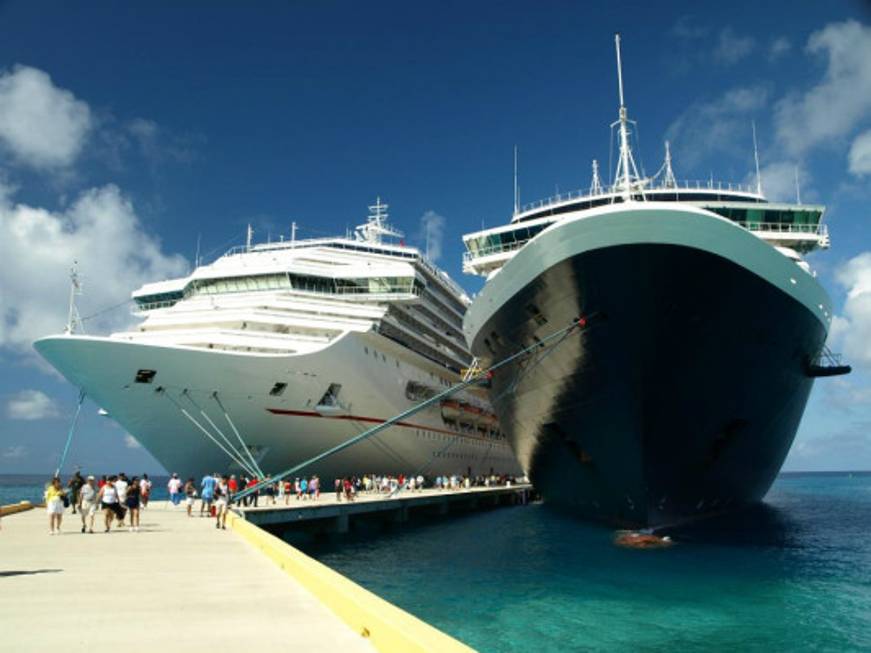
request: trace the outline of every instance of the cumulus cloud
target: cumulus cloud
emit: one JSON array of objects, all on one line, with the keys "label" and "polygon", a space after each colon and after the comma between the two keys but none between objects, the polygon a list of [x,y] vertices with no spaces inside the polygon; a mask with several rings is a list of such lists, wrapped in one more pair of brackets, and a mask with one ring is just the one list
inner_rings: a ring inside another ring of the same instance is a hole
[{"label": "cumulus cloud", "polygon": [[[769,90],[763,86],[752,86],[731,89],[713,100],[694,103],[666,129],[666,138],[673,143],[678,154],[679,163],[691,168],[707,157],[715,154],[752,155],[751,117],[766,105],[769,97]],[[746,134],[746,139],[740,138],[741,134]]]},{"label": "cumulus cloud", "polygon": [[19,162],[34,168],[53,168],[71,165],[80,152],[92,124],[91,113],[87,104],[79,100],[70,92],[55,86],[48,74],[38,69],[20,65],[9,71],[0,72],[0,144]]},{"label": "cumulus cloud", "polygon": [[47,395],[40,391],[31,389],[27,389],[19,392],[10,399],[7,404],[7,414],[11,419],[33,421],[57,416],[58,412],[55,404]]},{"label": "cumulus cloud", "polygon": [[15,445],[9,446],[2,452],[2,457],[6,459],[19,459],[25,457],[27,453],[27,448],[22,445]]},{"label": "cumulus cloud", "polygon": [[871,369],[871,251],[866,251],[849,260],[836,271],[836,279],[848,291],[842,312],[837,321],[837,326],[830,339],[841,348],[850,363]]},{"label": "cumulus cloud", "polygon": [[434,211],[428,209],[421,218],[420,223],[422,235],[428,258],[436,262],[441,256],[444,238],[445,218]]},{"label": "cumulus cloud", "polygon": [[770,61],[776,61],[788,53],[792,47],[790,40],[785,37],[778,37],[771,42],[768,51],[768,56]]},{"label": "cumulus cloud", "polygon": [[728,26],[719,31],[717,43],[713,53],[714,61],[720,64],[728,66],[737,63],[751,54],[756,46],[755,40],[749,36],[740,36],[730,27]]},{"label": "cumulus cloud", "polygon": [[793,154],[803,153],[818,144],[847,136],[871,111],[871,28],[852,20],[831,24],[812,34],[806,47],[806,52],[825,61],[826,69],[821,81],[804,92],[791,94],[779,101],[775,108],[775,127],[779,140]]},{"label": "cumulus cloud", "polygon": [[849,171],[854,175],[858,176],[871,175],[871,129],[862,133],[854,139],[848,154],[848,163]]},{"label": "cumulus cloud", "polygon": [[[80,303],[82,315],[127,299],[131,291],[143,283],[181,275],[187,270],[187,263],[182,257],[163,254],[160,241],[144,232],[131,202],[113,184],[85,191],[65,210],[57,212],[0,199],[0,284],[0,345],[27,352],[36,337],[62,331],[66,322],[70,266],[77,260],[85,291]],[[109,312],[96,326],[100,329],[113,329],[129,322],[129,311]]]},{"label": "cumulus cloud", "polygon": [[[799,190],[808,188],[811,181],[810,173],[803,165],[789,161],[776,161],[765,165],[760,170],[763,192],[767,199],[774,201],[792,202],[796,201],[796,175],[798,178]],[[753,171],[745,179],[746,185],[756,186],[756,175]]]}]

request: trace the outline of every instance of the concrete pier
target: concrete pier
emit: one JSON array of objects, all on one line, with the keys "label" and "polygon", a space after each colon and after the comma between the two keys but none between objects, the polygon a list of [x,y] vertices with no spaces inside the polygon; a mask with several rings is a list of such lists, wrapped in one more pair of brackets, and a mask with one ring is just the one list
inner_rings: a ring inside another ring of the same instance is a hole
[{"label": "concrete pier", "polygon": [[392,495],[375,492],[359,494],[352,502],[336,499],[335,493],[322,493],[319,500],[307,499],[297,500],[294,494],[288,500],[276,498],[275,504],[266,496],[259,497],[258,507],[244,507],[240,509],[243,519],[259,526],[291,528],[326,533],[344,533],[352,529],[354,520],[379,518],[386,523],[404,523],[414,516],[431,515],[445,515],[453,511],[470,511],[502,505],[514,505],[527,502],[532,490],[530,485],[523,484],[510,486],[478,487],[455,490],[442,490],[428,489],[417,491],[405,491]]},{"label": "concrete pier", "polygon": [[48,536],[48,518],[43,508],[3,517],[0,533],[0,649],[19,652],[106,650],[152,651],[173,650],[330,650],[374,652],[371,642],[353,630],[304,587],[233,531],[216,531],[213,519],[187,518],[183,508],[168,508],[165,503],[152,502],[142,513],[142,529],[137,533],[120,530],[105,534],[99,514],[94,534],[81,534],[79,516],[65,513],[61,535]]}]

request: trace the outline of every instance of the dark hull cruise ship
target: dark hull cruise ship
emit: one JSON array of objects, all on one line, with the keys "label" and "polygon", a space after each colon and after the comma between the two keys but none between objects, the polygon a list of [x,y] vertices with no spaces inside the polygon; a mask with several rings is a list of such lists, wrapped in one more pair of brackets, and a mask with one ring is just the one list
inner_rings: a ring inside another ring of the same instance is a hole
[{"label": "dark hull cruise ship", "polygon": [[[832,317],[831,301],[803,256],[813,249],[830,247],[821,206],[767,202],[757,172],[756,188],[713,182],[680,182],[675,179],[667,143],[665,163],[655,177],[639,177],[629,145],[629,122],[624,102],[617,37],[620,110],[617,128],[620,150],[614,185],[603,188],[595,165],[590,191],[561,195],[521,208],[515,195],[515,212],[509,225],[465,235],[464,271],[487,277],[487,283],[466,314],[463,330],[482,369],[540,341],[542,345],[497,372],[491,380],[491,402],[523,468],[546,501],[569,507],[582,516],[633,527],[659,527],[721,512],[761,500],[774,481],[794,439],[815,377],[849,371],[827,355],[825,343]],[[547,337],[574,322],[583,326],[555,339]]]}]

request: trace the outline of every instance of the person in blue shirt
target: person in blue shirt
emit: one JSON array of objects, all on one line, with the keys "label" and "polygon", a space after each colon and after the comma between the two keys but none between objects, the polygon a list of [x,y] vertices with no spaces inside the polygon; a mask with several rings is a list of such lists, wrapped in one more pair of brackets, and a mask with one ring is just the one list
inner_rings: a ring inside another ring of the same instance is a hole
[{"label": "person in blue shirt", "polygon": [[210,474],[206,474],[201,481],[201,500],[200,515],[202,516],[205,510],[210,514],[211,509],[211,505],[214,499],[214,494],[217,483],[216,477]]}]

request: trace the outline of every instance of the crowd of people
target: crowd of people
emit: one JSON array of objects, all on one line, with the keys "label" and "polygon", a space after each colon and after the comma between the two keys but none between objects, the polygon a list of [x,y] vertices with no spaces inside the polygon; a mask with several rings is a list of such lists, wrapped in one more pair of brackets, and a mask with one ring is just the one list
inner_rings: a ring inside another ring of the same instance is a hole
[{"label": "crowd of people", "polygon": [[112,528],[123,528],[126,522],[128,531],[138,533],[140,526],[140,511],[148,505],[153,485],[146,473],[141,478],[136,476],[129,478],[124,473],[108,476],[104,475],[98,480],[92,475],[84,476],[77,470],[64,487],[59,477],[53,477],[45,489],[44,498],[49,519],[49,535],[60,534],[64,514],[67,508],[72,508],[72,514],[79,514],[81,521],[81,533],[93,533],[98,514],[101,514],[104,532],[108,533]]},{"label": "crowd of people", "polygon": [[[97,515],[102,515],[101,523],[105,533],[125,527],[131,532],[139,532],[141,510],[147,508],[153,485],[147,474],[128,478],[124,473],[96,478],[92,475],[85,477],[77,470],[64,487],[59,477],[54,477],[46,487],[44,498],[49,518],[50,536],[59,533],[66,508],[72,507],[72,513],[81,515],[81,533],[93,533]],[[176,508],[184,504],[188,517],[193,517],[196,502],[199,497],[199,516],[214,518],[216,529],[226,529],[227,512],[232,504],[257,507],[259,498],[263,496],[267,505],[290,505],[292,501],[318,501],[321,495],[321,482],[318,476],[287,478],[274,480],[268,475],[262,478],[214,473],[205,475],[198,483],[192,476],[185,481],[174,472],[166,485],[170,504]],[[391,495],[400,491],[419,492],[426,488],[454,491],[475,487],[510,486],[516,479],[507,475],[441,475],[429,480],[422,475],[365,474],[361,476],[350,476],[334,479],[335,500],[350,502],[363,493]]]}]

